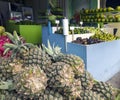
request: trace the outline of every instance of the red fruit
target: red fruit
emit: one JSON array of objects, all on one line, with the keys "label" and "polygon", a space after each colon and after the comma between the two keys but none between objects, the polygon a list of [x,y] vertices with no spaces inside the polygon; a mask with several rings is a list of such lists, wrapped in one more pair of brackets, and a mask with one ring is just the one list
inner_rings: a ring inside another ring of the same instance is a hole
[{"label": "red fruit", "polygon": [[0,56],[4,57],[8,57],[12,54],[9,52],[5,55],[3,55],[4,51],[4,48],[3,47],[5,43],[11,43],[10,39],[6,36],[0,36]]}]

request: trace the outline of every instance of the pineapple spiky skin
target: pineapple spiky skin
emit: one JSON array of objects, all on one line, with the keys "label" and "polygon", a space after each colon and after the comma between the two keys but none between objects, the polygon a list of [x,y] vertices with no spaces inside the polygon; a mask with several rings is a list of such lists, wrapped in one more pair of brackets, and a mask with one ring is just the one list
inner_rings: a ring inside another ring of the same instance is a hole
[{"label": "pineapple spiky skin", "polygon": [[24,62],[22,63],[26,66],[33,65],[41,66],[40,67],[45,70],[45,67],[51,65],[51,60],[49,56],[47,56],[49,55],[45,53],[42,49],[38,47],[33,47],[35,48],[30,48],[28,52],[27,50],[27,52],[23,54],[23,58]]},{"label": "pineapple spiky skin", "polygon": [[111,85],[108,83],[107,83],[100,81],[101,82],[96,82],[93,84],[92,91],[96,92],[96,93],[100,94],[101,97],[105,98],[105,100],[114,100],[114,90],[112,86],[113,85]]},{"label": "pineapple spiky skin", "polygon": [[0,65],[0,80],[5,81],[9,79],[10,81],[12,78],[12,68],[9,64],[9,61],[5,60],[4,59]]},{"label": "pineapple spiky skin", "polygon": [[1,65],[0,66],[0,71],[1,71],[0,75],[0,79],[4,81],[7,80],[12,80],[13,79],[13,75],[18,73],[22,71],[23,70],[22,65],[22,64],[21,60],[17,59],[12,60],[12,61],[8,59],[4,59]]},{"label": "pineapple spiky skin", "polygon": [[44,95],[43,96],[44,99],[42,100],[65,100],[65,97],[63,96],[59,93],[55,91],[51,90],[47,88],[45,91]]},{"label": "pineapple spiky skin", "polygon": [[75,74],[83,73],[84,69],[84,61],[79,57],[75,55],[69,54],[64,54],[66,55],[62,55],[60,56],[58,61],[60,61],[65,63],[69,65],[73,68]]},{"label": "pineapple spiky skin", "polygon": [[73,81],[74,77],[74,74],[71,67],[68,65],[62,62],[58,62],[56,63],[52,63],[51,67],[50,65],[49,67],[47,73],[48,71],[47,75],[49,78],[48,82],[48,86],[53,88],[56,89],[60,90],[61,91],[66,91],[64,90],[68,88],[67,87],[71,85]]},{"label": "pineapple spiky skin", "polygon": [[23,97],[22,97],[18,95],[15,95],[17,94],[13,91],[2,91],[4,92],[0,93],[0,100],[24,100]]},{"label": "pineapple spiky skin", "polygon": [[55,62],[57,63],[53,63],[50,67],[49,65],[49,68],[47,76],[49,77],[48,84],[48,86],[55,91],[57,91],[63,94],[64,95],[68,94],[66,93],[70,94],[68,93],[72,91],[70,90],[72,85],[74,81],[74,73],[72,69],[69,65],[64,63],[65,62]]},{"label": "pineapple spiky skin", "polygon": [[100,95],[99,95],[92,91],[86,90],[84,92],[83,90],[80,94],[80,98],[79,96],[76,100],[106,100],[102,98],[101,99]]},{"label": "pineapple spiky skin", "polygon": [[23,95],[24,97],[29,98],[39,97],[39,95],[43,93],[47,85],[47,77],[45,73],[44,74],[43,70],[39,69],[41,68],[37,66],[31,66],[24,68],[24,72],[23,70],[21,73],[19,73],[13,77],[14,85],[14,87],[17,92],[17,94]]},{"label": "pineapple spiky skin", "polygon": [[71,91],[72,91],[70,95],[69,96],[70,99],[77,99],[75,98],[79,97],[81,96],[79,95],[82,91],[81,82],[80,80],[74,79],[74,81],[71,87]]},{"label": "pineapple spiky skin", "polygon": [[93,77],[88,71],[84,70],[84,71],[81,75],[81,73],[75,76],[75,78],[80,80],[81,81],[81,85],[83,90],[89,90],[93,87],[94,79]]},{"label": "pineapple spiky skin", "polygon": [[8,67],[10,67],[11,66],[6,66],[6,67],[2,65],[0,65],[0,80],[5,81],[9,79],[12,79],[12,69]]}]

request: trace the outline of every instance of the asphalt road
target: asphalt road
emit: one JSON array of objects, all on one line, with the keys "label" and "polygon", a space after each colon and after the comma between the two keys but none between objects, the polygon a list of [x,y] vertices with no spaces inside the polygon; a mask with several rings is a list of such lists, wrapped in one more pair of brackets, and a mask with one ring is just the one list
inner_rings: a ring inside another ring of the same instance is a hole
[{"label": "asphalt road", "polygon": [[113,77],[106,82],[110,83],[113,87],[118,88],[120,89],[120,72],[119,72],[113,76]]}]

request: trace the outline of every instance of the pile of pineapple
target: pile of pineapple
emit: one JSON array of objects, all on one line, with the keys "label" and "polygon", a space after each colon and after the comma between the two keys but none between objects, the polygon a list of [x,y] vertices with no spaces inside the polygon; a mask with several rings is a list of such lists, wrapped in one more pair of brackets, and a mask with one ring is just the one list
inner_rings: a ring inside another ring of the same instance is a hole
[{"label": "pile of pineapple", "polygon": [[23,43],[20,39],[16,32],[14,32],[14,34],[7,33],[8,37],[11,39],[12,43],[6,43],[4,46],[5,49],[4,54],[10,51],[12,52],[12,54],[10,58],[6,59],[4,59],[0,65],[0,100],[115,100],[115,99],[118,94],[119,90],[112,87],[110,84],[102,82],[97,81],[93,78],[89,72],[84,69],[84,63],[82,59],[76,55],[66,54],[61,53],[61,49],[57,46],[51,46],[49,42],[48,43],[48,47],[44,46],[46,45],[38,46],[34,45],[30,43]]}]

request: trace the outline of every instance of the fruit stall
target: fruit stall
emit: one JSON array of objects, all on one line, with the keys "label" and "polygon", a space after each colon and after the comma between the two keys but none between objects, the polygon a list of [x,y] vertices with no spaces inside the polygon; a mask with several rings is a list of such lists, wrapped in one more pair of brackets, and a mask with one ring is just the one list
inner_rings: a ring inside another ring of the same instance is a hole
[{"label": "fruit stall", "polygon": [[[49,28],[48,26],[44,26],[42,29],[42,33],[44,33],[42,36],[43,42],[42,40],[43,44],[47,45],[47,40],[49,40],[51,44],[57,45],[61,47],[63,53],[70,54],[74,54],[80,57],[84,60],[85,64],[85,68],[93,75],[95,79],[103,81],[107,81],[109,79],[115,74],[120,71],[120,55],[119,57],[120,49],[120,42],[119,38],[113,36],[113,34],[109,34],[102,32],[104,31],[98,30],[97,29],[97,28],[93,28],[93,27],[89,29],[91,31],[88,33],[87,34],[85,30],[85,34],[83,34],[83,29],[81,34],[75,34],[75,31],[78,29],[74,29],[74,37],[72,34],[68,35],[64,35],[61,30],[56,32],[52,30],[54,29],[49,25]],[[96,39],[91,40],[89,37],[93,37],[91,36],[95,37],[99,37],[100,38],[96,40]],[[98,33],[100,32],[100,34],[94,35],[96,30],[97,34]],[[89,38],[90,39],[86,39],[85,41],[85,38]],[[92,30],[96,29],[94,31]],[[74,40],[71,39],[75,38],[74,39]],[[82,38],[84,39],[81,39]],[[83,42],[80,42],[81,41]]]},{"label": "fruit stall", "polygon": [[[70,23],[69,24],[69,19],[59,16],[59,18],[54,15],[47,16],[47,21],[44,25],[36,23],[32,21],[28,20],[20,20],[16,22],[13,20],[9,20],[6,27],[0,25],[0,100],[120,100],[120,89],[107,82],[106,81],[112,77],[116,73],[120,70],[120,58],[119,54],[120,50],[120,38],[111,28],[108,33],[109,28],[102,28],[102,25],[104,25],[104,18],[101,20],[92,21],[96,18],[93,18],[93,11],[85,10],[87,17],[83,14],[82,20],[75,25]],[[59,12],[56,12],[55,4],[61,2],[65,7],[68,1],[69,0],[65,0],[64,5],[62,0],[49,0],[49,3],[47,0],[47,6],[49,5],[55,9],[52,13],[54,12],[63,14],[63,10],[59,9],[58,8]],[[91,0],[88,2],[88,0],[81,0],[82,2],[81,4],[85,2],[92,6],[97,6],[96,3],[101,0],[96,1]],[[91,23],[99,24],[101,27],[87,26],[83,26],[84,23]],[[79,0],[75,0],[76,1],[73,8],[76,9],[79,5]],[[119,22],[119,20],[114,20],[115,22]],[[33,5],[37,6],[37,2]],[[73,0],[70,0],[71,4]],[[93,1],[95,3],[89,3]],[[74,17],[73,20],[74,23]]]},{"label": "fruit stall", "polygon": [[0,72],[1,70],[0,77],[0,100],[78,100],[76,99],[83,100],[119,100],[120,94],[120,89],[116,88],[114,88],[111,84],[94,79],[92,75],[86,70],[85,69],[85,65],[83,59],[82,59],[78,56],[71,54],[65,54],[61,52],[60,47],[54,45],[53,47],[48,40],[48,46],[42,45],[43,46],[38,46],[31,43],[28,43],[22,40],[22,38],[18,35],[16,31],[13,32],[13,34],[6,32],[5,31],[4,27],[0,27],[1,31],[0,32],[0,36],[1,40],[7,40],[4,42],[5,41],[0,41],[0,51],[2,47],[4,52],[3,54],[10,54],[6,57],[2,56],[2,58],[0,58],[1,63],[0,64]]}]

